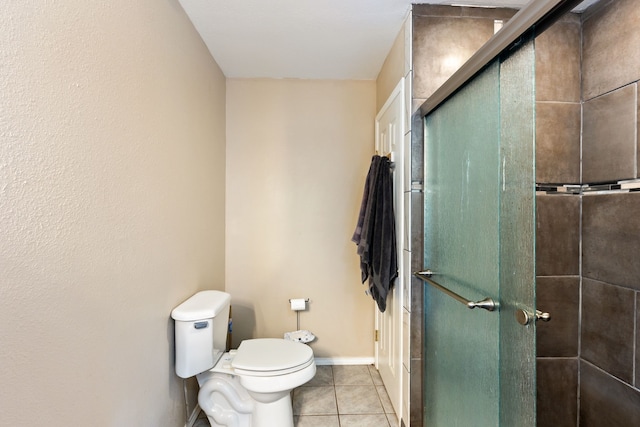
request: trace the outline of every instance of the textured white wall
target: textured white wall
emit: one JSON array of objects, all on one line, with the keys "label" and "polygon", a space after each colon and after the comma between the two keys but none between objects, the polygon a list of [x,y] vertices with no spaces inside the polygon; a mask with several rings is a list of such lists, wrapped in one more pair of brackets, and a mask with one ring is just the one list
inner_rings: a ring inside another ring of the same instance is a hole
[{"label": "textured white wall", "polygon": [[354,243],[350,241],[356,223],[365,177],[374,151],[375,81],[358,81],[227,79],[227,217],[226,288],[232,295],[235,344],[249,337],[281,337],[284,332],[296,330],[296,314],[289,309],[288,298],[310,298],[309,310],[301,313],[301,328],[311,330],[319,339],[311,345],[317,357],[347,358],[373,357],[373,300],[364,294],[365,286],[360,283],[359,261]]},{"label": "textured white wall", "polygon": [[92,2],[76,0],[42,1],[0,1],[0,365],[2,376],[0,391],[0,425],[183,426],[185,415],[182,383],[173,372],[173,324],[168,315],[172,308],[200,288],[224,289],[225,80],[176,0],[155,0]]}]

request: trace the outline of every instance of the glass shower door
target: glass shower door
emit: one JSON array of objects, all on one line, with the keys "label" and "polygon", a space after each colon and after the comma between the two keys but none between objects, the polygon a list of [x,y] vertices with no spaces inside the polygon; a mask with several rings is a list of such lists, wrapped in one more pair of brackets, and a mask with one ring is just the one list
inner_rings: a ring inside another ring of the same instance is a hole
[{"label": "glass shower door", "polygon": [[[481,73],[425,118],[425,215],[424,252],[425,268],[434,272],[424,284],[425,341],[424,402],[425,425],[431,427],[479,426],[535,427],[535,321],[524,325],[518,323],[516,313],[535,316],[535,262],[534,83],[534,44],[530,41],[507,57],[496,60]],[[480,306],[469,308],[487,297],[497,305],[492,312]]]}]

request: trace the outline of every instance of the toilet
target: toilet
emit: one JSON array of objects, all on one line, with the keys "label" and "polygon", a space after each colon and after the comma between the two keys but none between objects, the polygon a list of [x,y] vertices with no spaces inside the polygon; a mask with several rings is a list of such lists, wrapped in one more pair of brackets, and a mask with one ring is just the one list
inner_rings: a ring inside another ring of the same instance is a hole
[{"label": "toilet", "polygon": [[225,352],[231,295],[220,291],[200,291],[172,310],[171,315],[175,322],[176,374],[182,378],[196,377],[200,387],[198,402],[212,426],[241,427],[293,427],[291,391],[312,379],[316,371],[313,353],[310,347],[303,343],[274,338],[251,339],[243,341],[237,349]]}]

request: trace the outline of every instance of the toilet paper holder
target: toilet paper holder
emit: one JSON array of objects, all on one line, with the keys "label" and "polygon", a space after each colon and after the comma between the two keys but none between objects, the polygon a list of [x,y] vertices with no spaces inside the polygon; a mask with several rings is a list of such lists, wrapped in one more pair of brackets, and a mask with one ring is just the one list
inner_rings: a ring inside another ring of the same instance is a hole
[{"label": "toilet paper holder", "polygon": [[301,299],[289,299],[291,310],[296,311],[306,310],[306,305],[309,301],[309,298],[303,299],[299,298]]},{"label": "toilet paper holder", "polygon": [[309,302],[309,298],[304,298],[306,299],[299,298],[301,299],[290,299],[288,300],[292,311],[296,311],[297,319],[297,329],[300,330],[300,311],[305,311],[306,309],[307,303]]}]

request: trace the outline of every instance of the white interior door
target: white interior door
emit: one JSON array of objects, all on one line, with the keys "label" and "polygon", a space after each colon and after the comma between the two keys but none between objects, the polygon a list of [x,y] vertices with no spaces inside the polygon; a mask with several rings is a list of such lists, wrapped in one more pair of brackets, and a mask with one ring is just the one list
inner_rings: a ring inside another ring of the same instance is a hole
[{"label": "white interior door", "polygon": [[376,135],[376,152],[381,155],[389,155],[394,165],[393,174],[394,196],[394,209],[396,221],[396,245],[398,252],[398,262],[399,272],[393,290],[388,295],[385,313],[381,313],[374,303],[374,309],[376,313],[376,328],[378,332],[378,338],[376,342],[376,365],[379,371],[395,411],[399,417],[402,413],[402,336],[403,272],[402,261],[404,226],[404,205],[403,201],[404,183],[403,175],[404,165],[403,147],[404,129],[404,79],[396,87],[376,117],[375,129]]}]

